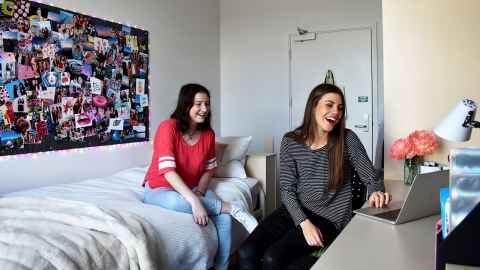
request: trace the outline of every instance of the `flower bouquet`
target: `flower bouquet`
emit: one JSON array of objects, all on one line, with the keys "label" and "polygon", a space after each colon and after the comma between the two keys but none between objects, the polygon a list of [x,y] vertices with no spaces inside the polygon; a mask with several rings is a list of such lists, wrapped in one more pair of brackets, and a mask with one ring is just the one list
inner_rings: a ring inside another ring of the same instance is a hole
[{"label": "flower bouquet", "polygon": [[438,147],[434,134],[429,131],[421,130],[412,132],[407,138],[401,138],[396,140],[390,148],[390,156],[392,159],[399,160],[405,159],[404,166],[404,183],[407,185],[411,185],[415,177],[419,173],[420,163],[423,156],[432,154]]}]

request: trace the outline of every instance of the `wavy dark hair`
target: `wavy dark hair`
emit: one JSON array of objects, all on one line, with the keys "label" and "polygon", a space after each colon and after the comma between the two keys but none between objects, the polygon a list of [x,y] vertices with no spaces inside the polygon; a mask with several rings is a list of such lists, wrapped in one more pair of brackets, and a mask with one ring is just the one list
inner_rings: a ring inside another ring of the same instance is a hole
[{"label": "wavy dark hair", "polygon": [[294,130],[286,134],[286,136],[294,139],[299,142],[310,145],[315,141],[315,133],[317,126],[315,119],[315,108],[320,100],[325,94],[332,93],[338,94],[341,98],[343,105],[343,112],[340,120],[328,135],[328,140],[329,176],[328,190],[335,190],[344,183],[344,161],[345,135],[346,131],[345,124],[345,115],[346,107],[344,95],[340,88],[332,84],[323,83],[313,88],[310,94],[306,105],[302,124]]},{"label": "wavy dark hair", "polygon": [[[176,125],[177,129],[183,133],[187,131],[189,127],[190,121],[189,111],[193,107],[195,95],[198,93],[204,93],[210,98],[210,94],[207,88],[199,84],[190,83],[182,86],[179,94],[176,108],[172,114],[170,118],[176,119]],[[209,110],[208,114],[204,122],[198,125],[196,129],[202,130],[206,130],[211,128],[211,110]]]}]

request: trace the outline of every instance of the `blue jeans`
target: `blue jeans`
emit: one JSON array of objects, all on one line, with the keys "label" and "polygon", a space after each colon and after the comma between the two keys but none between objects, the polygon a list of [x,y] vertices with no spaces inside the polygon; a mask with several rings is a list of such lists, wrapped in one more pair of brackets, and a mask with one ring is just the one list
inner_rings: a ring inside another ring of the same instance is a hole
[{"label": "blue jeans", "polygon": [[[230,214],[221,214],[221,201],[214,192],[207,190],[206,195],[200,198],[201,202],[215,225],[218,237],[218,249],[215,260],[215,268],[218,270],[226,270],[228,267],[228,262],[231,246],[231,232],[232,220]],[[150,188],[146,183],[144,198],[145,203],[157,205],[163,208],[180,212],[192,214],[192,209],[190,204],[175,190],[167,188]]]}]

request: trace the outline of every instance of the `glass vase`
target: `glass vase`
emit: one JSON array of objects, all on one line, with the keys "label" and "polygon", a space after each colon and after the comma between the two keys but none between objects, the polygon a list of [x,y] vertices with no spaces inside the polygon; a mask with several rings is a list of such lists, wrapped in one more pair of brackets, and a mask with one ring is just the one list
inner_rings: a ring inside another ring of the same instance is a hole
[{"label": "glass vase", "polygon": [[420,158],[417,156],[414,157],[405,159],[404,166],[404,184],[407,185],[411,185],[413,182],[416,176],[419,174],[420,170]]}]

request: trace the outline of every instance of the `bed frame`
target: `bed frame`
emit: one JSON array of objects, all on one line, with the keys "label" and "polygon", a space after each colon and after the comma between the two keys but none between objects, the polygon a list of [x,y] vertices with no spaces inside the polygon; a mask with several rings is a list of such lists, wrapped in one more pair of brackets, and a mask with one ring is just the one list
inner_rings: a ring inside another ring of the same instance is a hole
[{"label": "bed frame", "polygon": [[272,153],[260,153],[256,154],[248,154],[246,160],[245,168],[248,177],[256,178],[260,183],[261,189],[260,204],[254,211],[254,216],[260,220],[272,212],[278,206],[280,201],[276,173],[276,155]]}]

